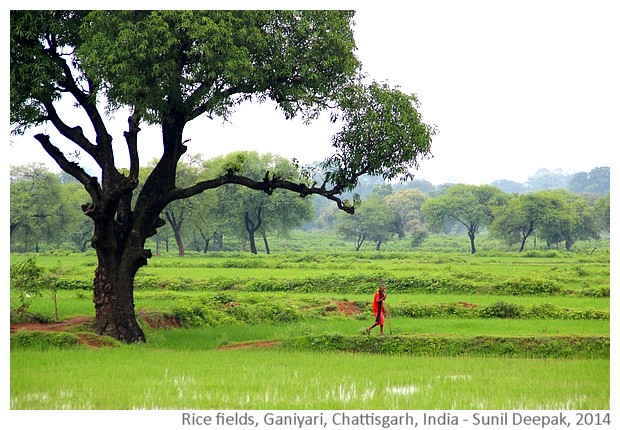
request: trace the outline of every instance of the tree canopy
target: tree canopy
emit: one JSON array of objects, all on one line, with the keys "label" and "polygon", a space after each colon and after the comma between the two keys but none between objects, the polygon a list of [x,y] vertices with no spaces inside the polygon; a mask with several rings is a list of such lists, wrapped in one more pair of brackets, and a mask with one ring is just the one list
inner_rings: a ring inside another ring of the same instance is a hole
[{"label": "tree canopy", "polygon": [[475,240],[478,233],[493,221],[493,208],[502,205],[507,199],[508,195],[495,187],[488,185],[474,185],[458,184],[449,188],[446,193],[433,199],[427,200],[421,208],[429,225],[436,230],[441,230],[445,224],[458,224],[465,227],[470,240],[470,249],[472,254],[476,253]]}]

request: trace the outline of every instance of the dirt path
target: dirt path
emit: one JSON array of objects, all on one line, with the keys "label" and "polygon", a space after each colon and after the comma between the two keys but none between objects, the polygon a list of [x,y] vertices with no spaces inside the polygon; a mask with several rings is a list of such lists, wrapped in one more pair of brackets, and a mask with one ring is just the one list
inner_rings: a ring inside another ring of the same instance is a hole
[{"label": "dirt path", "polygon": [[265,340],[261,341],[250,341],[231,344],[221,346],[216,349],[221,350],[234,350],[239,349],[260,348],[266,348],[273,347],[278,345],[282,342],[278,340],[270,340],[266,341]]},{"label": "dirt path", "polygon": [[[10,332],[25,331],[39,331],[58,332],[67,331],[76,326],[91,323],[94,318],[86,316],[78,316],[55,323],[28,323],[10,324]],[[267,348],[279,345],[282,342],[278,340],[263,340],[261,341],[249,341],[220,346],[216,349],[223,350],[230,350],[256,348]],[[78,337],[81,343],[93,347],[99,347],[105,345],[97,334],[80,333]],[[168,321],[158,320],[154,322],[149,320],[149,325],[161,328],[164,325],[168,327],[179,326],[176,321]]]},{"label": "dirt path", "polygon": [[68,330],[70,328],[75,326],[89,323],[93,321],[93,317],[83,316],[78,316],[55,323],[28,323],[10,324],[10,331],[13,332],[21,330],[34,331],[50,331],[59,332]]}]

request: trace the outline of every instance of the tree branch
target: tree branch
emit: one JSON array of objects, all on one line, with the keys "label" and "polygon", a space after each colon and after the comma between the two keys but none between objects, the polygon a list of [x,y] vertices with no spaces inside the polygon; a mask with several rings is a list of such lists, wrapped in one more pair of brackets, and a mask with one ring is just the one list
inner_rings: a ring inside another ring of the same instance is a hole
[{"label": "tree branch", "polygon": [[135,113],[128,118],[128,131],[124,132],[124,136],[127,144],[130,160],[130,171],[129,176],[130,180],[137,181],[139,172],[139,155],[137,145],[137,137],[140,130],[139,125],[140,119],[138,115]]},{"label": "tree branch", "polygon": [[62,170],[66,172],[76,179],[82,184],[93,200],[93,202],[99,201],[101,198],[101,188],[96,177],[89,176],[77,163],[69,161],[65,156],[64,153],[51,143],[49,136],[41,133],[34,136],[36,140],[38,140],[45,151],[52,157]]},{"label": "tree branch", "polygon": [[250,178],[229,173],[214,179],[199,182],[193,186],[181,189],[177,188],[167,196],[169,201],[187,198],[198,194],[206,190],[216,188],[228,184],[235,184],[244,186],[251,189],[263,191],[270,194],[277,189],[283,189],[298,193],[303,197],[314,194],[322,196],[337,203],[338,208],[348,213],[354,213],[354,207],[339,197],[345,187],[344,185],[337,185],[330,189],[326,189],[324,185],[320,187],[306,185],[278,178],[271,178],[265,177],[261,182]]},{"label": "tree branch", "polygon": [[97,147],[90,142],[84,135],[81,126],[71,127],[64,123],[59,116],[55,108],[51,102],[44,102],[44,106],[48,114],[47,119],[51,121],[54,126],[59,132],[63,136],[71,141],[86,152],[95,159],[100,166],[97,151]]},{"label": "tree branch", "polygon": [[208,93],[208,87],[206,84],[202,84],[192,95],[186,102],[189,106],[198,105],[189,111],[189,116],[187,119],[188,122],[202,115],[214,107],[218,100],[226,100],[235,94],[248,93],[252,93],[255,89],[250,86],[233,86],[223,90],[216,91],[217,98],[215,94],[206,101],[202,103],[198,103],[198,99]]},{"label": "tree branch", "polygon": [[97,145],[95,148],[96,154],[89,152],[100,165],[104,160],[100,160],[99,156],[105,152],[105,158],[107,162],[113,162],[113,153],[111,144],[112,138],[108,133],[102,118],[96,106],[96,98],[94,97],[92,81],[88,80],[88,84],[90,93],[85,93],[78,85],[73,76],[72,71],[66,60],[54,50],[50,55],[58,60],[63,71],[66,89],[71,93],[78,103],[84,110],[88,117],[93,127],[97,137]]}]

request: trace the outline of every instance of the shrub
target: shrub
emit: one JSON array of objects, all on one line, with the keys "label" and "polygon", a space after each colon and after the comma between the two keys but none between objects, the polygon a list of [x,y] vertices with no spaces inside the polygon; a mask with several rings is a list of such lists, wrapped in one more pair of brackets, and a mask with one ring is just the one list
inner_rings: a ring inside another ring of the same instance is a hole
[{"label": "shrub", "polygon": [[480,317],[487,318],[523,318],[525,313],[525,307],[518,304],[501,301],[499,301],[480,308],[478,313]]},{"label": "shrub", "polygon": [[79,339],[76,334],[63,332],[59,333],[54,332],[34,331],[19,331],[10,335],[10,349],[19,349],[31,348],[36,349],[59,348],[69,348],[78,346],[80,344]]},{"label": "shrub", "polygon": [[308,349],[318,351],[342,351],[384,354],[409,354],[419,356],[495,356],[541,358],[575,358],[590,359],[595,358],[610,359],[610,337],[599,336],[580,337],[576,336],[533,337],[496,337],[486,336],[466,337],[406,336],[371,337],[367,336],[345,336],[338,334],[324,334],[295,337],[284,340],[282,346],[295,349]]},{"label": "shrub", "polygon": [[515,277],[500,284],[497,288],[501,294],[512,295],[548,295],[559,294],[562,290],[556,281],[548,279],[523,277]]}]

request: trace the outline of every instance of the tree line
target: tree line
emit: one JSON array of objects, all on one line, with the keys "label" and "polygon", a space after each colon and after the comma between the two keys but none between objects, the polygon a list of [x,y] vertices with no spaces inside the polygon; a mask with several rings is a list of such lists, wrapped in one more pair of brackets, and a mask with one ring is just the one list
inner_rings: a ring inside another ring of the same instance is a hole
[{"label": "tree line", "polygon": [[[369,243],[378,251],[385,242],[398,239],[409,241],[411,248],[421,245],[431,233],[460,234],[468,237],[471,252],[476,253],[476,238],[483,233],[489,234],[518,251],[540,244],[555,248],[562,247],[568,250],[579,240],[597,239],[610,231],[610,192],[603,195],[590,192],[576,193],[562,188],[510,194],[494,185],[447,184],[437,187],[421,181],[393,185],[377,178],[365,178],[349,197],[356,200],[363,192],[354,214],[345,213],[317,198],[300,198],[298,194],[285,190],[274,190],[270,196],[264,192],[230,184],[204,192],[191,198],[170,203],[164,210],[165,223],[152,238],[157,253],[175,250],[182,256],[188,247],[193,251],[206,252],[232,248],[223,246],[226,240],[240,249],[254,253],[258,252],[257,240],[261,242],[260,249],[270,254],[270,237],[285,236],[294,230],[301,228],[333,233],[352,242],[352,248],[356,250]],[[53,174],[42,164],[32,164],[11,167],[11,203],[10,218],[11,250],[15,252],[33,252],[62,249],[81,253],[89,249],[93,231],[92,222],[79,209],[88,197],[79,183],[65,173]],[[303,177],[305,168],[277,154],[241,151],[206,160],[198,155],[184,157],[177,171],[177,184],[192,183],[231,167],[257,180],[268,171],[283,177]],[[141,169],[140,177],[148,176],[154,167],[153,163]]]}]

